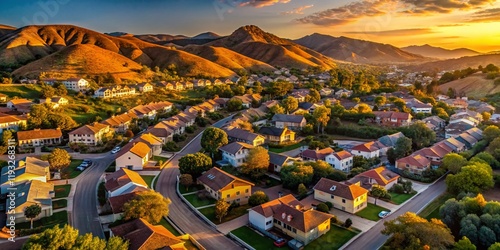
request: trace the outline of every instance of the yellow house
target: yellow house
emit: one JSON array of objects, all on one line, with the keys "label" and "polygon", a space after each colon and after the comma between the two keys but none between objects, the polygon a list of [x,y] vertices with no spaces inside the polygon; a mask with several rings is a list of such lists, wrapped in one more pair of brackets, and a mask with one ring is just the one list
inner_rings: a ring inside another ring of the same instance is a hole
[{"label": "yellow house", "polygon": [[261,127],[259,131],[260,134],[263,135],[268,143],[280,144],[295,141],[295,135],[296,133],[292,131],[285,127],[286,128],[268,127]]},{"label": "yellow house", "polygon": [[331,202],[333,205],[333,207],[353,214],[358,212],[363,209],[367,206],[367,198],[368,190],[361,187],[359,183],[349,185],[324,178],[322,178],[314,187],[314,198],[321,201],[326,202]]},{"label": "yellow house", "polygon": [[233,202],[239,203],[241,205],[247,204],[249,198],[252,193],[251,189],[254,184],[250,182],[243,180],[225,172],[216,167],[214,167],[207,171],[201,176],[197,179],[198,183],[203,185],[205,189],[213,198],[218,200],[224,198],[226,202],[232,203]]},{"label": "yellow house", "polygon": [[333,216],[333,215],[321,212],[311,209],[305,209],[304,205],[293,197],[293,195],[288,195],[252,208],[249,212],[249,222],[252,226],[260,231],[266,231],[274,227],[285,234],[307,245],[309,243],[326,233],[330,230],[330,220]]}]

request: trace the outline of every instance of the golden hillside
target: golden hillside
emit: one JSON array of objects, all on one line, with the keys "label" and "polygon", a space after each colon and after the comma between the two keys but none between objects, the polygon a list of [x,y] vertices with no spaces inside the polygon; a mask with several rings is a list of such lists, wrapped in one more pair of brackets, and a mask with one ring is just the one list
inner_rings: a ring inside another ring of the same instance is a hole
[{"label": "golden hillside", "polygon": [[197,55],[225,67],[237,72],[241,70],[264,71],[268,72],[276,70],[275,68],[268,64],[253,59],[225,48],[201,45],[190,45],[183,48],[184,51]]},{"label": "golden hillside", "polygon": [[5,25],[0,24],[0,37],[2,37],[2,36],[12,32],[15,30],[16,30],[16,28],[11,26]]},{"label": "golden hillside", "polygon": [[116,79],[126,79],[139,81],[143,80],[138,73],[143,66],[121,55],[101,48],[94,45],[85,44],[85,45],[78,44],[67,47],[57,52],[28,64],[14,71],[13,74],[21,76],[36,77],[42,72],[46,72],[48,76],[57,78],[74,77],[78,77],[84,75],[91,75],[110,74]]},{"label": "golden hillside", "polygon": [[79,27],[68,25],[48,25],[46,26],[27,26],[3,37],[0,43],[0,66],[8,66],[16,68],[47,56],[68,47],[68,46],[81,44],[94,45],[103,49],[126,57],[138,63],[146,65],[150,67],[158,66],[162,68],[166,67],[171,64],[176,64],[180,74],[188,76],[196,76],[200,74],[210,77],[227,77],[235,74],[233,71],[200,57],[178,50],[146,42],[133,37],[114,37]]},{"label": "golden hillside", "polygon": [[468,97],[477,98],[481,98],[491,94],[500,93],[500,85],[495,85],[493,80],[486,79],[486,74],[477,73],[468,77],[461,79],[456,80],[439,86],[439,90],[443,93],[447,93],[448,89],[450,88],[454,89],[457,93],[461,95],[463,94]]}]

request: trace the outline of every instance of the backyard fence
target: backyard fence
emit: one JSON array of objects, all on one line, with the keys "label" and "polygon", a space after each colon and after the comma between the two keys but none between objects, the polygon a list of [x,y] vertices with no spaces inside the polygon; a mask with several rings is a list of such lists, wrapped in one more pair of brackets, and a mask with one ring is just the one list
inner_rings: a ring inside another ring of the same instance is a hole
[{"label": "backyard fence", "polygon": [[180,193],[179,188],[179,176],[177,176],[176,179],[176,190],[177,194],[184,202],[186,204],[201,218],[208,224],[216,229],[217,229],[217,226],[211,221],[207,218],[197,209]]},{"label": "backyard fence", "polygon": [[242,240],[241,239],[230,232],[229,235],[230,237],[242,245],[247,249],[252,250],[257,250],[251,246],[244,241]]}]

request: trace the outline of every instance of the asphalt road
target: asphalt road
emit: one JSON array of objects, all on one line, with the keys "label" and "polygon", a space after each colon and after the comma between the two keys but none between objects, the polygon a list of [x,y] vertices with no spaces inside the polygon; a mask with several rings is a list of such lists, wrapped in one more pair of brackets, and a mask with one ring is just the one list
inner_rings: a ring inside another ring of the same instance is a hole
[{"label": "asphalt road", "polygon": [[75,189],[75,193],[73,199],[73,210],[69,216],[71,225],[79,230],[79,234],[83,235],[89,233],[104,239],[105,237],[99,218],[97,207],[97,187],[99,179],[106,169],[114,160],[114,155],[108,153],[106,156],[99,158],[92,158],[93,166],[87,169],[78,176],[79,180]]},{"label": "asphalt road", "polygon": [[[159,177],[156,187],[156,191],[160,192],[163,196],[168,197],[171,201],[169,208],[169,218],[181,229],[186,233],[191,235],[202,245],[208,250],[217,249],[223,250],[242,249],[241,247],[196,216],[190,209],[176,194],[176,176],[179,175],[178,160],[184,155],[197,152],[201,150],[200,142],[201,140],[201,135],[192,140],[193,141],[174,157],[162,171]],[[216,127],[220,126],[229,119],[229,117],[215,124]]]},{"label": "asphalt road", "polygon": [[378,223],[368,231],[364,233],[358,238],[346,247],[345,250],[358,250],[362,249],[371,250],[376,250],[380,248],[386,242],[389,237],[385,235],[381,234],[381,232],[384,228],[383,221],[386,221],[395,219],[406,212],[413,212],[417,213],[437,197],[444,193],[446,190],[445,178],[441,178],[439,181],[433,184],[424,191],[416,196],[415,198],[408,202],[402,207],[398,210]]}]

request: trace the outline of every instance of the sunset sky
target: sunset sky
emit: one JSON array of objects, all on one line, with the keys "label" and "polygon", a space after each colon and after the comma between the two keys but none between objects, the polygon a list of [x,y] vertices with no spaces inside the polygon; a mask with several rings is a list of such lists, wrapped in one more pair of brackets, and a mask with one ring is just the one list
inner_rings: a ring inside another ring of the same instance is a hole
[{"label": "sunset sky", "polygon": [[429,44],[449,48],[465,47],[484,52],[500,50],[500,0],[362,0],[358,1],[338,0],[161,0],[89,0],[85,1],[69,0],[1,0],[0,5],[0,23],[19,27],[31,24],[51,24],[60,23],[77,25],[103,32],[121,31],[136,34],[181,34],[190,36],[209,31],[226,36],[239,27],[248,24],[254,24],[267,31],[282,37],[295,39],[315,32],[336,36],[346,36],[401,46]]}]

